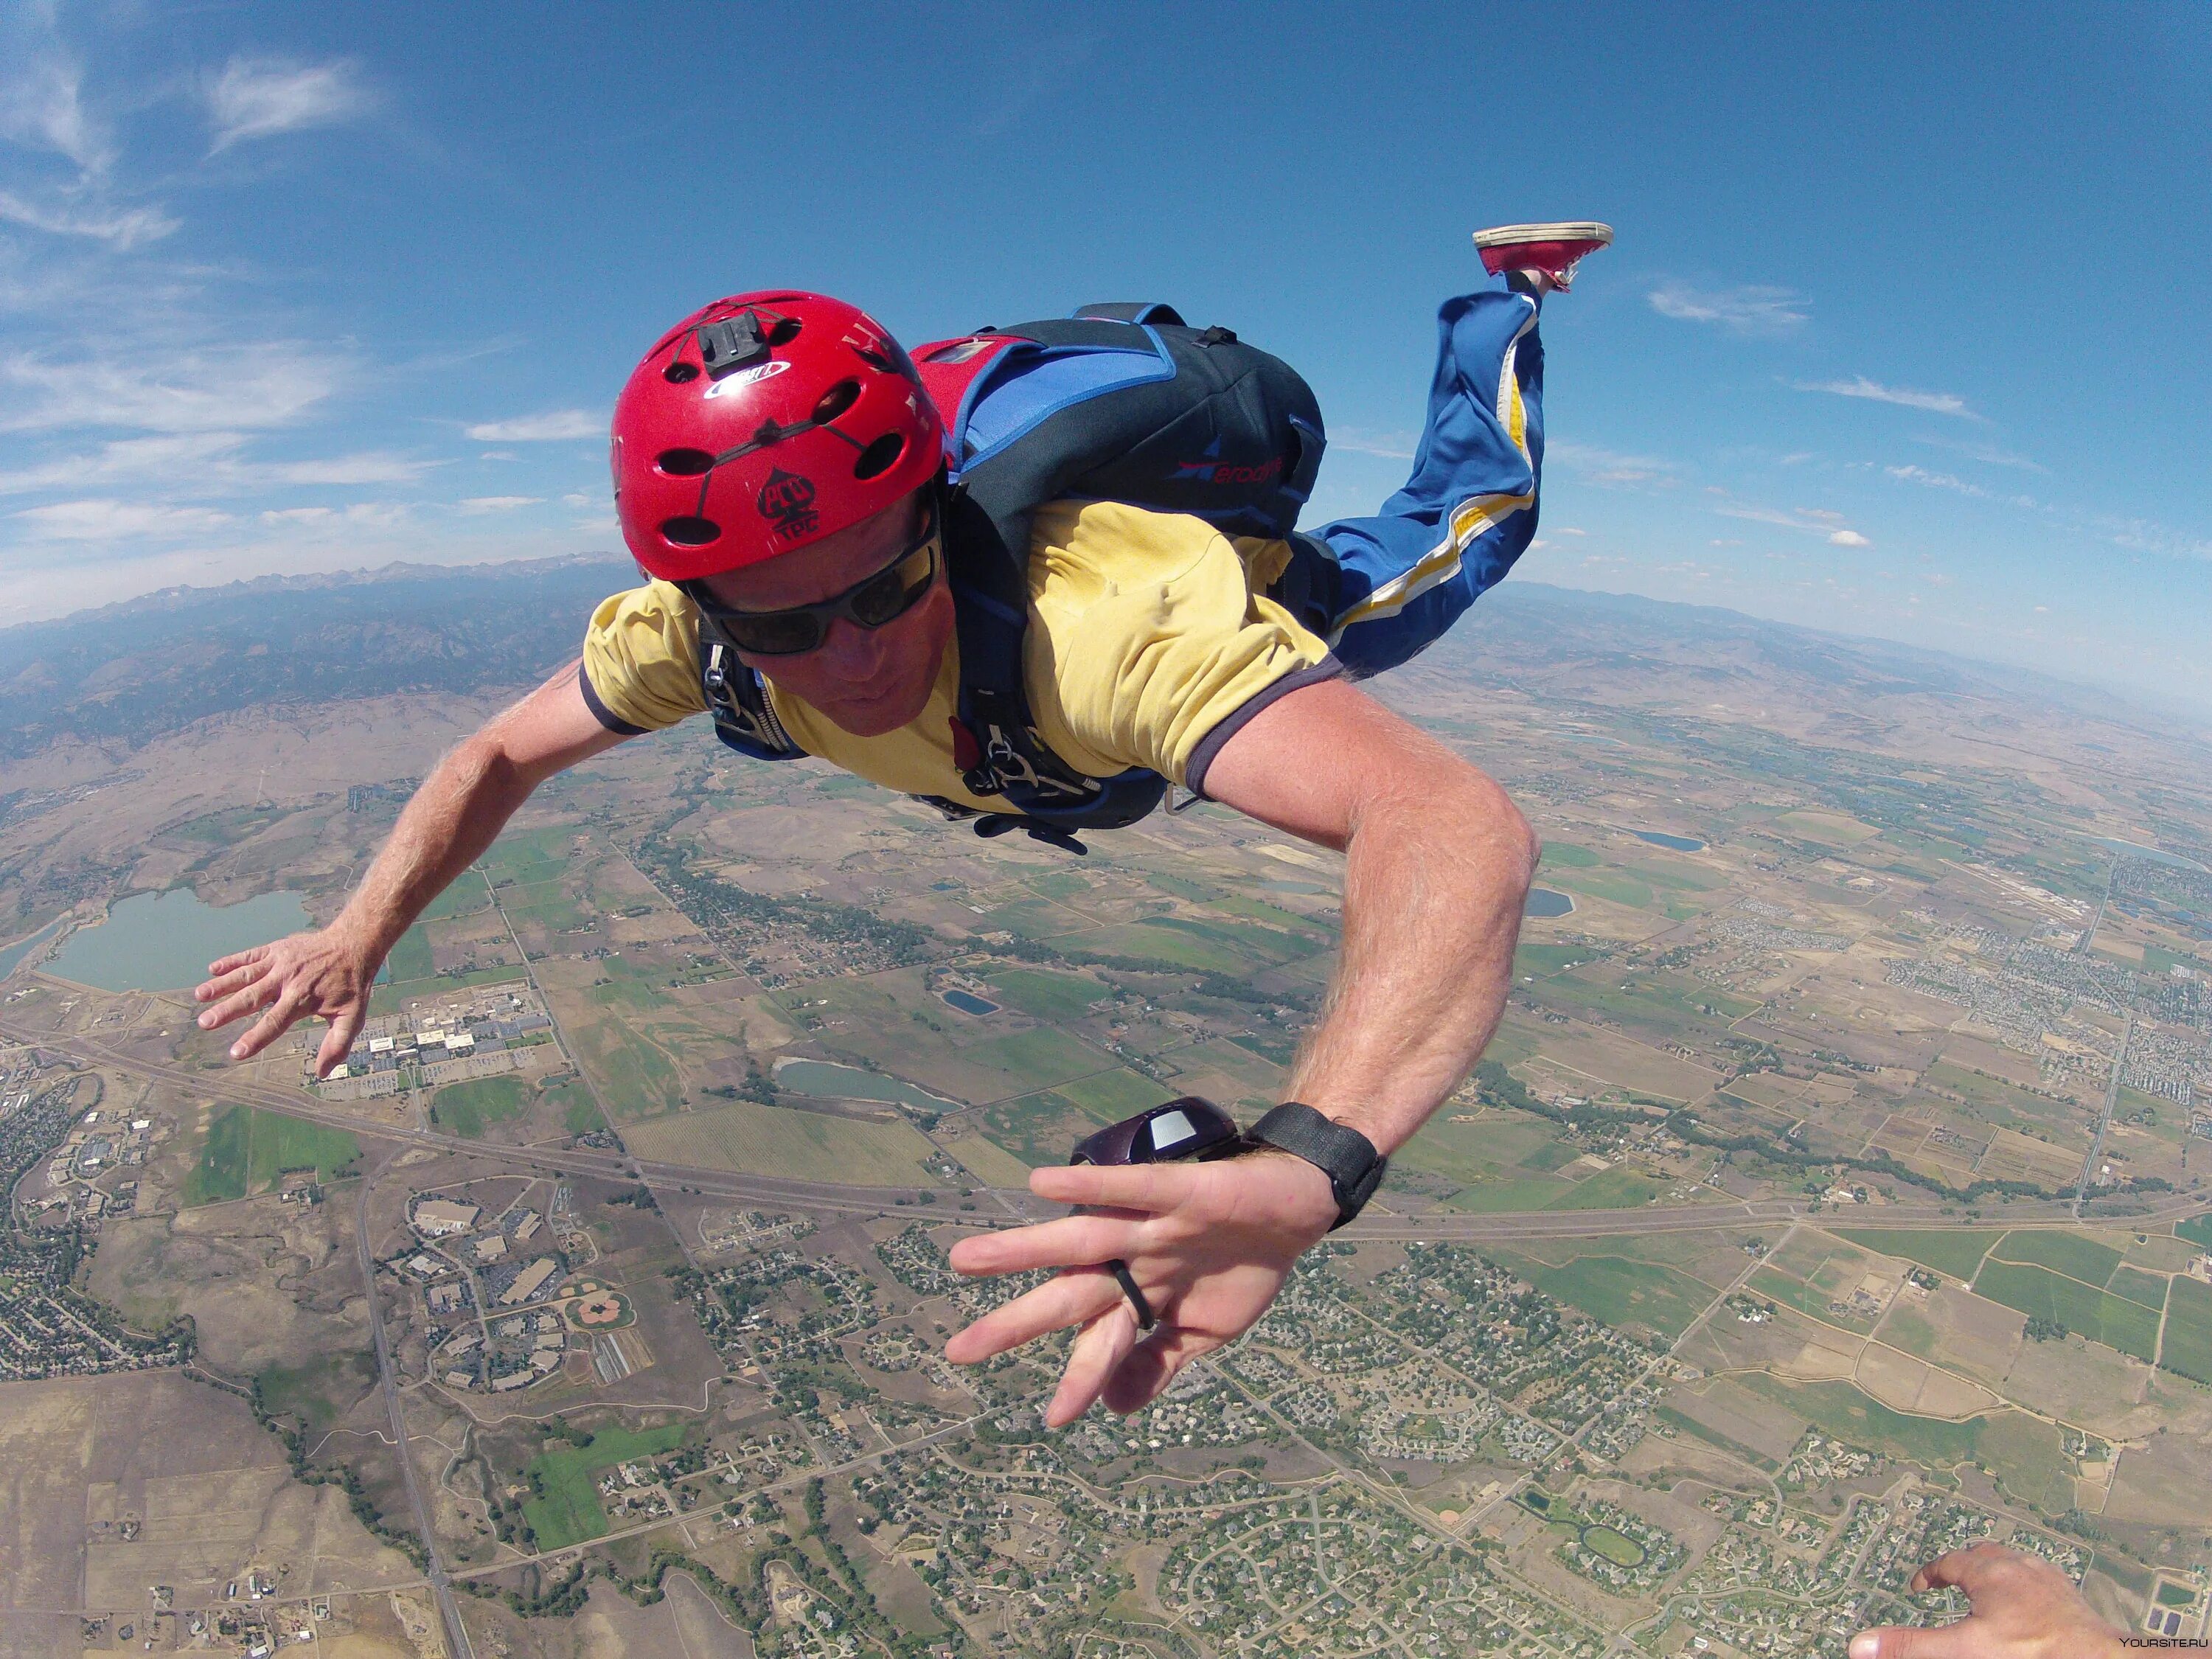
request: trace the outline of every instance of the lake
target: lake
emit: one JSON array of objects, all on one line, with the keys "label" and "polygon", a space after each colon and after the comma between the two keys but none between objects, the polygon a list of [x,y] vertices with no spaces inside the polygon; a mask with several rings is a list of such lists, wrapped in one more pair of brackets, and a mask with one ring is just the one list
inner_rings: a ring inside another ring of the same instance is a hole
[{"label": "lake", "polygon": [[43,971],[106,991],[179,989],[194,986],[205,977],[207,963],[216,957],[313,927],[296,892],[263,894],[234,905],[217,908],[204,902],[188,889],[179,888],[161,894],[137,894],[111,907],[106,921],[72,934]]},{"label": "lake", "polygon": [[1540,887],[1533,887],[1529,890],[1524,910],[1525,915],[1539,918],[1555,918],[1571,914],[1575,908],[1574,900],[1568,895]]},{"label": "lake", "polygon": [[27,938],[0,950],[0,979],[7,976],[34,950],[51,937],[63,924],[63,919],[58,918]]},{"label": "lake", "polygon": [[979,1017],[997,1012],[1000,1006],[961,989],[948,989],[941,994],[943,1000],[958,1011]]},{"label": "lake", "polygon": [[905,1080],[838,1063],[797,1058],[777,1060],[773,1067],[775,1085],[779,1089],[817,1098],[867,1101],[903,1105],[931,1112],[963,1110],[963,1103],[942,1097]]},{"label": "lake", "polygon": [[2203,872],[2206,867],[2197,861],[2154,848],[2113,838],[2093,837],[2094,843],[2122,855],[2136,857],[2156,864]]},{"label": "lake", "polygon": [[1662,832],[1632,829],[1631,833],[1645,842],[1680,852],[1694,852],[1705,849],[1707,843],[1701,840]]}]

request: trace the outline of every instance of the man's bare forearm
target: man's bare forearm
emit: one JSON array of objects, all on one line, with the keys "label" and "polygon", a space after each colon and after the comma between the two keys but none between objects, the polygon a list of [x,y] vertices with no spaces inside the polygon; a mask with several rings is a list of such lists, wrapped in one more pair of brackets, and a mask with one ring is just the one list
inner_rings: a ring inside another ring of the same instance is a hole
[{"label": "man's bare forearm", "polygon": [[538,781],[523,772],[486,733],[477,733],[448,754],[409,802],[389,837],[334,925],[356,931],[381,960],[424,908],[493,843],[512,815],[526,801]]},{"label": "man's bare forearm", "polygon": [[1386,1153],[1403,1144],[1455,1088],[1497,1028],[1510,990],[1512,957],[1539,847],[1525,820],[1494,782],[1469,768],[1433,790],[1387,792],[1363,804],[1348,838],[1341,955],[1323,1018],[1295,1067],[1290,1095],[1359,1130]]}]

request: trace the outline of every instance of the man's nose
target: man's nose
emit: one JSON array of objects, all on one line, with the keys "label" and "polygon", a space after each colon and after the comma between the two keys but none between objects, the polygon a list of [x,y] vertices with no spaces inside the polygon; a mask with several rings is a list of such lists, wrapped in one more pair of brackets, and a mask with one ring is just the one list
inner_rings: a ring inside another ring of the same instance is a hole
[{"label": "man's nose", "polygon": [[863,629],[849,619],[841,616],[831,622],[820,650],[822,665],[839,678],[858,683],[870,679],[880,673],[887,657],[885,644],[878,631]]}]

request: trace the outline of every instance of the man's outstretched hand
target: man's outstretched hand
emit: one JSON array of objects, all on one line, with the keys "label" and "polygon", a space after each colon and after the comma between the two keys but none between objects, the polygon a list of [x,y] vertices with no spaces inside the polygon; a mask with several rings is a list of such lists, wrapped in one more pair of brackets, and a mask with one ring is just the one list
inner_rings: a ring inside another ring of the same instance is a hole
[{"label": "man's outstretched hand", "polygon": [[1920,1568],[1911,1586],[1916,1593],[1954,1586],[1965,1592],[1972,1605],[1971,1616],[1942,1627],[1883,1627],[1860,1632],[1849,1644],[1849,1659],[2103,1659],[2124,1653],[2119,1632],[2097,1617],[2064,1573],[2040,1558],[1985,1543],[1944,1555]]},{"label": "man's outstretched hand", "polygon": [[[1302,1159],[1271,1151],[1208,1164],[1046,1167],[1031,1172],[1030,1188],[1042,1198],[1088,1207],[1084,1213],[1004,1232],[971,1236],[953,1246],[950,1263],[963,1274],[990,1275],[1045,1267],[1062,1268],[1051,1280],[994,1310],[951,1337],[945,1352],[953,1363],[975,1364],[1063,1327],[1080,1328],[1061,1381],[1044,1415],[1048,1427],[1071,1423],[1102,1397],[1114,1412],[1133,1413],[1157,1397],[1188,1360],[1236,1339],[1265,1314],[1297,1256],[1327,1233],[1339,1211],[1327,1176]],[[1105,1262],[1121,1259],[1158,1317],[1152,1332],[1140,1334],[1133,1311]]]},{"label": "man's outstretched hand", "polygon": [[216,960],[209,965],[210,978],[195,988],[195,1000],[213,1005],[197,1016],[198,1025],[211,1031],[258,1011],[263,1016],[231,1045],[230,1058],[242,1060],[259,1053],[299,1018],[319,1016],[331,1025],[316,1054],[314,1070],[324,1077],[346,1056],[363,1023],[380,956],[341,925],[303,933]]}]

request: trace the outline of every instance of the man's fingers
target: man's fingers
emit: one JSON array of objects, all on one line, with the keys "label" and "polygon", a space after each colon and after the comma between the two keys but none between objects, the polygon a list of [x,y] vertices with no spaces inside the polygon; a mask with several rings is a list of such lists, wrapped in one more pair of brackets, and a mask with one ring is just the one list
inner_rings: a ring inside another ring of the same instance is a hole
[{"label": "man's fingers", "polygon": [[955,1364],[973,1364],[1022,1345],[1052,1330],[1091,1320],[1123,1297],[1117,1282],[1103,1269],[1071,1269],[998,1309],[956,1334],[946,1344],[946,1358]]},{"label": "man's fingers", "polygon": [[235,1060],[247,1059],[258,1053],[280,1035],[299,1017],[301,1006],[306,997],[303,991],[293,990],[285,993],[252,1028],[232,1046],[229,1056]]},{"label": "man's fingers", "polygon": [[1984,1543],[1948,1553],[1924,1565],[1915,1576],[1912,1585],[1916,1592],[1948,1588],[1960,1588],[1973,1601],[1987,1591],[1993,1581],[2026,1571],[2033,1571],[2033,1558],[2024,1558],[2001,1547]]},{"label": "man's fingers", "polygon": [[1852,1638],[1848,1649],[1849,1659],[1966,1659],[1972,1644],[1964,1622],[1940,1627],[1880,1627],[1862,1632]]},{"label": "man's fingers", "polygon": [[1211,1336],[1164,1326],[1135,1345],[1108,1381],[1102,1395],[1109,1410],[1125,1416],[1152,1403],[1190,1360],[1219,1345]]},{"label": "man's fingers", "polygon": [[1138,1330],[1135,1315],[1124,1297],[1119,1306],[1109,1308],[1090,1323],[1075,1341],[1061,1380],[1045,1413],[1046,1426],[1058,1429],[1082,1416],[1095,1401],[1134,1345]]},{"label": "man's fingers", "polygon": [[257,981],[237,991],[197,1017],[197,1022],[203,1030],[215,1030],[268,1006],[278,998],[282,988],[279,981],[270,977]]},{"label": "man's fingers", "polygon": [[255,960],[238,966],[202,982],[194,990],[194,1000],[202,1002],[211,1002],[261,978],[269,970],[265,961]]},{"label": "man's fingers", "polygon": [[950,1263],[957,1272],[977,1275],[1002,1273],[1048,1267],[1091,1266],[1136,1253],[1138,1224],[1127,1219],[1081,1214],[1004,1232],[972,1235],[957,1242],[950,1253]]},{"label": "man's fingers", "polygon": [[208,964],[207,971],[211,979],[251,963],[258,963],[266,957],[271,947],[267,944],[220,957]]},{"label": "man's fingers", "polygon": [[363,1022],[363,1010],[357,1002],[341,1011],[332,1023],[317,1053],[315,1068],[318,1077],[324,1076],[348,1054]]},{"label": "man's fingers", "polygon": [[1031,1171],[1030,1190],[1040,1197],[1070,1204],[1103,1206],[1154,1213],[1173,1208],[1188,1196],[1198,1172],[1191,1166],[1158,1164],[1120,1166],[1080,1165],[1043,1166]]}]

